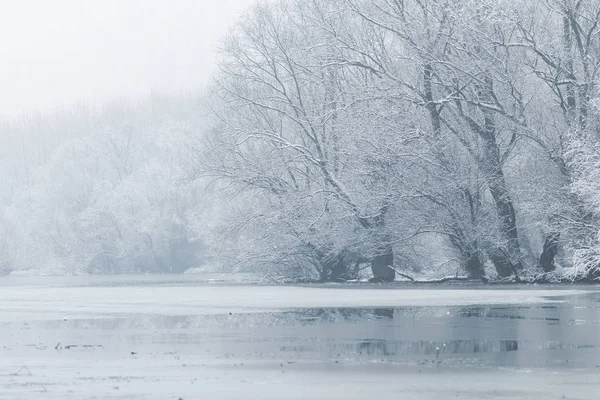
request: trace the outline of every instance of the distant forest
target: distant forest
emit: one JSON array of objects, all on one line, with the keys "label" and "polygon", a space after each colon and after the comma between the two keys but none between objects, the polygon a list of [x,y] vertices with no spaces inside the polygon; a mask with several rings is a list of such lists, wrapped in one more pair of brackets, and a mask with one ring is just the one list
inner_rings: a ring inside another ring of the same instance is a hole
[{"label": "distant forest", "polygon": [[140,102],[117,102],[99,107],[79,106],[49,114],[25,116],[0,123],[0,274],[165,273],[195,268],[258,272],[270,279],[337,281],[370,278],[380,282],[415,277],[453,276],[479,280],[532,281],[588,281],[600,279],[600,107],[597,85],[600,66],[600,0],[284,0],[256,2],[222,40],[218,53],[218,69],[210,86],[197,95],[154,95]]}]

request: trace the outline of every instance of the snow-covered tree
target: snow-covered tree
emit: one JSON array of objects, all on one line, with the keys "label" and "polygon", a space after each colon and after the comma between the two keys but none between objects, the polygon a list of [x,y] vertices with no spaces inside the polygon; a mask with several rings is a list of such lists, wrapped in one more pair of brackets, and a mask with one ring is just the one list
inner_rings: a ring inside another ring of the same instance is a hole
[{"label": "snow-covered tree", "polygon": [[[199,117],[184,118],[187,109],[183,107],[174,114],[155,102],[139,105],[122,104],[109,107],[100,115],[95,115],[79,135],[65,139],[37,166],[31,168],[26,184],[16,187],[2,209],[2,252],[3,270],[34,271],[45,273],[114,273],[148,271],[153,272],[180,272],[196,264],[205,251],[198,239],[195,217],[201,198],[198,194],[198,185],[187,180],[188,149],[201,128]],[[72,125],[80,125],[75,118]]]}]

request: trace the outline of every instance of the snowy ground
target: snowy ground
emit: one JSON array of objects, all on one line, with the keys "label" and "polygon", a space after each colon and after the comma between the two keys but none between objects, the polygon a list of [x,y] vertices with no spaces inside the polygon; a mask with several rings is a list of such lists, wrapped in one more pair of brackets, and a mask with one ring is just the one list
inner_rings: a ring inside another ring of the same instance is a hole
[{"label": "snowy ground", "polygon": [[119,278],[112,280],[97,281],[20,280],[0,283],[0,399],[362,399],[366,398],[397,399],[595,399],[600,389],[600,296],[594,287],[553,290],[549,288],[523,289],[369,289],[362,287],[314,287],[262,286],[164,278],[133,279]]}]

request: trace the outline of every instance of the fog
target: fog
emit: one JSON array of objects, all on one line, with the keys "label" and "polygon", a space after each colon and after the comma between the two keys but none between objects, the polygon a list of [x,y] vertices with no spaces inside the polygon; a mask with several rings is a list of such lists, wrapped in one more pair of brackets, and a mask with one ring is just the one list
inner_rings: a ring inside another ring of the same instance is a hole
[{"label": "fog", "polygon": [[0,16],[0,116],[7,117],[38,110],[46,111],[71,105],[78,102],[92,103],[110,100],[116,97],[135,99],[148,94],[152,90],[183,91],[206,84],[215,66],[215,48],[221,36],[225,34],[236,18],[252,0],[108,0],[104,1],[76,0],[25,0],[21,1],[3,1]]}]

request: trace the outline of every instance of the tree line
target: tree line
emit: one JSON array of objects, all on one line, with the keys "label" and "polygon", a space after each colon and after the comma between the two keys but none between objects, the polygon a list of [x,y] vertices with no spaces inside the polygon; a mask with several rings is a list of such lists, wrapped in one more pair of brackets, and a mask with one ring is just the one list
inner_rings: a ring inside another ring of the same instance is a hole
[{"label": "tree line", "polygon": [[393,281],[397,272],[430,265],[441,252],[471,278],[495,277],[577,279],[598,279],[597,163],[598,115],[595,99],[597,74],[600,63],[600,2],[567,0],[502,1],[424,0],[286,0],[277,2],[259,2],[241,19],[221,46],[212,107],[218,120],[209,136],[198,174],[220,181],[222,193],[234,198],[224,229],[232,240],[223,251],[240,250],[231,257],[241,264],[271,265],[276,269],[301,274],[312,268],[321,280],[349,279],[367,262],[375,280]]},{"label": "tree line", "polygon": [[89,274],[182,272],[207,262],[209,256],[202,238],[204,230],[202,226],[208,208],[204,200],[202,184],[187,179],[187,161],[197,133],[204,124],[196,96],[177,96],[155,95],[138,103],[115,102],[98,109],[83,105],[45,115],[30,115],[4,122],[1,126],[0,166],[3,172],[0,178],[0,274]]}]

